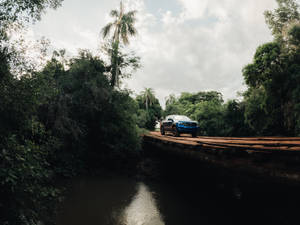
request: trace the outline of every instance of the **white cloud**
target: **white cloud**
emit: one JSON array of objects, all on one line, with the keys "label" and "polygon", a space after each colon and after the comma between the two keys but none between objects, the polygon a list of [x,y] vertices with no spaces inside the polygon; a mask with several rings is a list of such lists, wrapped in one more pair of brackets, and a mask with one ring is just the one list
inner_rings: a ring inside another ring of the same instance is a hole
[{"label": "white cloud", "polygon": [[[273,8],[275,5],[273,0],[267,0],[262,2],[259,0],[249,0],[245,1],[233,0],[225,0],[221,2],[216,0],[203,1],[193,0],[179,0],[182,5],[182,12],[178,15],[173,15],[171,11],[164,12],[161,19],[156,25],[156,29],[151,28],[147,29],[144,28],[143,32],[134,44],[137,46],[137,52],[141,54],[143,58],[143,69],[136,74],[133,79],[128,82],[128,86],[133,89],[140,91],[143,87],[150,87],[154,88],[162,103],[167,95],[173,93],[178,94],[184,91],[195,92],[199,91],[212,90],[221,91],[224,95],[225,99],[236,97],[236,92],[246,89],[243,85],[242,68],[251,61],[254,53],[259,44],[272,40],[272,38],[264,20],[263,12],[267,9]],[[139,52],[140,47],[143,47],[143,52]]]},{"label": "white cloud", "polygon": [[[276,5],[275,0],[200,0],[171,0],[179,4],[180,13],[171,7],[167,8],[169,4],[163,9],[157,8],[157,15],[151,10],[151,14],[143,0],[126,0],[125,5],[128,10],[138,9],[138,21],[136,25],[139,35],[132,39],[129,48],[134,50],[142,59],[142,68],[129,80],[124,83],[138,94],[144,87],[150,87],[154,89],[162,104],[166,96],[172,93],[178,94],[184,91],[194,92],[208,90],[221,91],[226,99],[236,97],[236,92],[245,89],[243,85],[242,68],[252,61],[253,55],[259,44],[272,40],[269,30],[265,23],[263,13],[266,9],[273,9]],[[100,1],[92,0],[81,1],[77,0],[65,0],[63,6],[56,11],[51,11],[45,15],[42,21],[33,28],[36,35],[49,37],[55,47],[65,48],[75,54],[78,48],[88,48],[97,50],[100,43],[100,30],[110,19],[109,14],[110,10],[119,7],[119,0],[104,0]],[[159,6],[159,0],[150,0],[156,1]]]}]

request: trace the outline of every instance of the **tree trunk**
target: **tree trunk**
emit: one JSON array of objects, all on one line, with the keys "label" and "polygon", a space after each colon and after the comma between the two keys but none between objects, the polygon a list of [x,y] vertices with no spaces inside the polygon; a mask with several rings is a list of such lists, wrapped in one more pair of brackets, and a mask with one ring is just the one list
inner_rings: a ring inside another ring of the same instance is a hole
[{"label": "tree trunk", "polygon": [[111,82],[111,86],[114,87],[119,83],[117,83],[118,81],[119,72],[118,57],[118,49],[119,45],[118,41],[117,41],[113,43],[113,48],[111,61],[112,67],[112,73]]}]

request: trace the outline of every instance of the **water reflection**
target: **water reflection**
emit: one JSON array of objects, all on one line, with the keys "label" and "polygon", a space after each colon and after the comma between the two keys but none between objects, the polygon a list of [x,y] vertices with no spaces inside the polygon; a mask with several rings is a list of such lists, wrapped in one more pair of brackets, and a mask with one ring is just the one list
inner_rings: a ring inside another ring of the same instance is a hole
[{"label": "water reflection", "polygon": [[157,207],[157,203],[149,189],[145,184],[139,182],[137,190],[138,188],[138,190],[131,203],[125,209],[122,216],[121,217],[121,224],[126,225],[163,225],[166,223],[164,223],[159,211]]},{"label": "water reflection", "polygon": [[62,207],[63,212],[59,215],[57,225],[114,225],[164,225],[162,217],[158,209],[156,200],[153,195],[148,186],[143,183],[137,183],[134,179],[129,179],[116,177],[109,179],[87,180],[76,182],[73,186],[73,190],[68,197]]}]

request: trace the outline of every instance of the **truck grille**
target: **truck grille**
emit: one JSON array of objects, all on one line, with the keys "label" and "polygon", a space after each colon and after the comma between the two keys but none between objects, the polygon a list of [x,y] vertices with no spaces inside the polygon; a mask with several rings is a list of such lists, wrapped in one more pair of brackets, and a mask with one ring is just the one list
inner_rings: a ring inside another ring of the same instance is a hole
[{"label": "truck grille", "polygon": [[196,127],[196,123],[181,123],[185,126],[190,127]]}]

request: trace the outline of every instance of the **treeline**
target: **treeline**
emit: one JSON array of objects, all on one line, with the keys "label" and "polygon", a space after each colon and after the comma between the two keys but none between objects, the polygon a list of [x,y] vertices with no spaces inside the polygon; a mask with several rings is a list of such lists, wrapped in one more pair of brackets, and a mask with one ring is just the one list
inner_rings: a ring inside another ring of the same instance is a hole
[{"label": "treeline", "polygon": [[244,118],[245,108],[245,104],[234,100],[228,101],[225,105],[221,93],[213,91],[208,92],[201,92],[193,94],[191,93],[182,93],[180,97],[176,98],[173,94],[169,96],[166,102],[166,108],[163,115],[179,114],[188,116],[194,120],[198,121],[199,129],[199,135],[206,136],[247,136],[253,134],[251,130],[247,125]]}]

